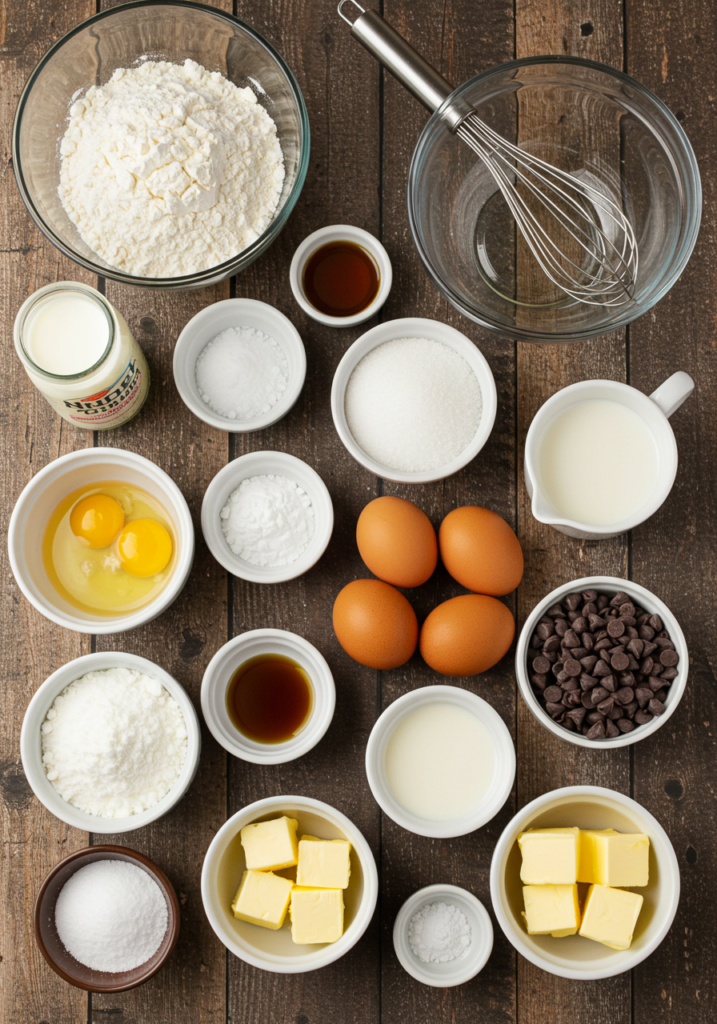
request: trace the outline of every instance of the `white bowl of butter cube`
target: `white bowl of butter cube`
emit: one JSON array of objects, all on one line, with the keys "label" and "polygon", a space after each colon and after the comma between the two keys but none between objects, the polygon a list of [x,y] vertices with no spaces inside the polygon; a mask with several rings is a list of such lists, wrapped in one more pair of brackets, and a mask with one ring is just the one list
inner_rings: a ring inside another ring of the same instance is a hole
[{"label": "white bowl of butter cube", "polygon": [[254,802],[233,815],[216,834],[205,856],[201,884],[204,908],[214,932],[231,953],[257,968],[284,974],[301,973],[321,968],[339,959],[360,940],[373,915],[378,896],[378,875],[373,855],[363,835],[345,815],[321,801],[301,796],[276,796]]},{"label": "white bowl of butter cube", "polygon": [[532,801],[511,820],[498,841],[491,863],[491,897],[498,923],[513,946],[533,964],[555,975],[574,980],[593,980],[616,976],[635,967],[657,948],[673,923],[679,901],[680,879],[677,859],[669,838],[654,816],[626,795],[600,787],[578,786],[551,791]]}]

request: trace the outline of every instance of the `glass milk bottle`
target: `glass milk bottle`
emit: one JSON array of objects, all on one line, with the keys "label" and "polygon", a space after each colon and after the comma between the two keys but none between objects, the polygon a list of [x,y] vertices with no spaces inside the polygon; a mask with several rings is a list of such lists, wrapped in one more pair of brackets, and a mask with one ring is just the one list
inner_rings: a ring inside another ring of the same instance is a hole
[{"label": "glass milk bottle", "polygon": [[82,429],[109,430],[126,423],[139,412],[148,394],[150,376],[146,360],[123,317],[97,290],[77,282],[61,282],[45,286],[29,297],[19,310],[14,327],[15,347],[30,379],[55,410],[64,418]]}]

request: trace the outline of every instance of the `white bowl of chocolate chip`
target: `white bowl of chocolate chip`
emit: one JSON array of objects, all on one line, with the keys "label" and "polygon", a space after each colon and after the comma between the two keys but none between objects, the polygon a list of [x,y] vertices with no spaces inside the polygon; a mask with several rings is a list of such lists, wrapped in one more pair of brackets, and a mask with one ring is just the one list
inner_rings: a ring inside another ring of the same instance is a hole
[{"label": "white bowl of chocolate chip", "polygon": [[620,578],[595,576],[568,582],[550,593],[535,607],[522,628],[516,651],[516,675],[523,698],[536,719],[556,736],[581,746],[623,747],[644,739],[656,732],[672,716],[685,690],[689,665],[686,641],[677,619],[659,598],[634,582]]}]

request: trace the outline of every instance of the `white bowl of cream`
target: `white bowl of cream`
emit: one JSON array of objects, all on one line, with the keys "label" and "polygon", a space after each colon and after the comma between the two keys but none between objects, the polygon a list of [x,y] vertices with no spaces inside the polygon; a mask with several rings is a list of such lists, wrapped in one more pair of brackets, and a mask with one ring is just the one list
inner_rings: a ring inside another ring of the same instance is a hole
[{"label": "white bowl of cream", "polygon": [[428,837],[447,838],[470,833],[490,821],[504,804],[512,789],[516,766],[515,750],[509,731],[498,714],[488,703],[469,691],[453,686],[429,686],[412,691],[393,702],[382,714],[372,729],[366,749],[366,772],[374,798],[389,817],[408,831]]}]

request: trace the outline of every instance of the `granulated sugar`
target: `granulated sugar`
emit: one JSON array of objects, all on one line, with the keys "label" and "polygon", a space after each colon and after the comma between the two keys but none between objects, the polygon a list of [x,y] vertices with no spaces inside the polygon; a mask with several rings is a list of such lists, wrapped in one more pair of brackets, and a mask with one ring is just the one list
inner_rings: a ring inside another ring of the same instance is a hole
[{"label": "granulated sugar", "polygon": [[368,456],[390,469],[406,472],[423,472],[438,469],[460,456],[476,434],[482,413],[482,394],[476,375],[463,357],[443,343],[423,338],[402,338],[384,343],[367,354],[354,369],[345,393],[345,410],[348,427],[356,442]]},{"label": "granulated sugar", "polygon": [[127,861],[104,859],[89,863],[71,876],[61,890],[56,903],[55,922],[59,937],[67,951],[79,962],[92,970],[116,973],[131,970],[147,962],[158,950],[166,933],[168,921],[167,902],[157,882],[143,869]]},{"label": "granulated sugar", "polygon": [[288,384],[288,364],[281,346],[273,339],[259,330],[247,327],[230,327],[222,332],[206,345],[198,357],[195,368],[197,386],[203,400],[211,410],[221,416],[240,422],[250,421],[269,412],[283,396]]}]

